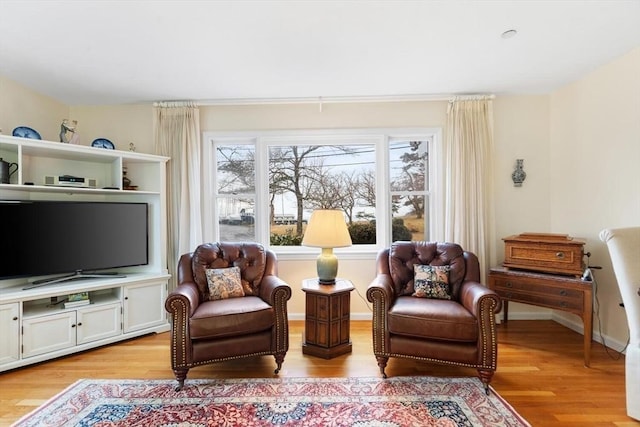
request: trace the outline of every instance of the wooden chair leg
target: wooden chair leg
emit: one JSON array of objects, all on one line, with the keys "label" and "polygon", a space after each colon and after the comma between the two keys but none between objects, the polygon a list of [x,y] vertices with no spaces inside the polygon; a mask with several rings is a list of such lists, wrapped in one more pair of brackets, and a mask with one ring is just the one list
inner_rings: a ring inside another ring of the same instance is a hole
[{"label": "wooden chair leg", "polygon": [[286,353],[277,353],[273,355],[277,364],[277,368],[275,369],[274,374],[278,374],[281,369]]},{"label": "wooden chair leg", "polygon": [[385,374],[385,369],[389,358],[387,357],[380,356],[376,356],[378,366],[379,366],[382,377],[386,379],[387,377],[386,372]]},{"label": "wooden chair leg", "polygon": [[181,368],[183,369],[173,369],[173,371],[177,381],[178,381],[178,385],[176,386],[175,391],[180,391],[184,387],[184,383],[186,379],[189,369],[187,368],[188,369]]},{"label": "wooden chair leg", "polygon": [[478,369],[478,373],[481,380],[484,386],[485,392],[488,396],[489,394],[489,385],[493,376],[494,372],[493,370]]}]

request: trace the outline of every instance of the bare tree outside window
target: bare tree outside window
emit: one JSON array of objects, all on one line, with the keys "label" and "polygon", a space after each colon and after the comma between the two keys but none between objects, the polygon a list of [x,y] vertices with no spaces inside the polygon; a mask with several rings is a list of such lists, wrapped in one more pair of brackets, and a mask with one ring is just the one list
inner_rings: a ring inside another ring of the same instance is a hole
[{"label": "bare tree outside window", "polygon": [[216,210],[218,215],[219,237],[221,241],[256,241],[255,226],[255,146],[247,144],[239,144],[237,145],[221,145],[216,148],[216,181],[217,185],[216,204]]},{"label": "bare tree outside window", "polygon": [[[272,245],[298,245],[302,238],[306,221],[314,209],[339,209],[344,211],[348,221],[354,244],[371,242],[360,242],[357,235],[353,235],[353,227],[362,227],[364,223],[373,228],[375,237],[375,182],[369,178],[375,174],[375,147],[371,145],[295,145],[291,146],[277,146],[269,148],[269,186],[272,217],[270,233]],[[364,184],[374,185],[373,189],[360,188]],[[292,216],[293,221],[285,221]],[[282,222],[288,222],[283,227]]]},{"label": "bare tree outside window", "polygon": [[428,196],[429,184],[428,161],[428,141],[404,140],[406,141],[392,141],[389,146],[390,154],[390,180],[392,223],[392,241],[403,240],[428,240]]},{"label": "bare tree outside window", "polygon": [[[344,212],[354,246],[365,245],[377,247],[398,240],[430,240],[434,232],[431,228],[439,225],[438,193],[441,187],[433,188],[430,168],[438,168],[433,163],[437,156],[437,133],[430,130],[411,132],[415,137],[403,137],[400,130],[396,136],[377,131],[360,130],[328,135],[311,132],[302,132],[300,138],[287,134],[263,137],[239,135],[212,139],[214,149],[211,163],[213,190],[212,210],[216,216],[214,231],[217,239],[231,241],[251,240],[262,241],[268,237],[270,246],[300,246],[308,218],[315,209],[338,209]],[[377,195],[385,195],[385,206],[379,206]],[[257,159],[265,159],[259,165]]]}]

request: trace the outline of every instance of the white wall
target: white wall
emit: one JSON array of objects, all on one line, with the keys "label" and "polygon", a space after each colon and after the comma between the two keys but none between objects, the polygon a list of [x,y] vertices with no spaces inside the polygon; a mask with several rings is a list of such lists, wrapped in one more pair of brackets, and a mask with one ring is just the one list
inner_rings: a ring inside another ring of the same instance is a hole
[{"label": "white wall", "polygon": [[[625,312],[619,305],[621,300],[606,247],[597,237],[601,229],[640,225],[640,176],[637,169],[640,164],[640,47],[596,70],[585,77],[551,94],[550,159],[550,198],[551,230],[587,238],[586,250],[592,253],[591,264],[604,267],[595,272],[599,309],[596,314],[602,322],[602,333],[622,347],[628,336]],[[594,321],[597,340],[599,321]]]},{"label": "white wall", "polygon": [[63,119],[68,118],[69,112],[69,107],[53,99],[35,92],[21,84],[0,76],[0,129],[4,135],[11,135],[14,128],[21,126],[27,126],[37,131],[44,140],[59,141],[60,125]]},{"label": "white wall", "polygon": [[70,107],[70,118],[78,121],[77,131],[80,136],[80,145],[89,145],[97,138],[105,138],[113,142],[117,150],[129,151],[130,142],[135,145],[135,151],[140,152],[154,154],[153,139],[153,107],[148,104],[137,104],[133,105]]}]

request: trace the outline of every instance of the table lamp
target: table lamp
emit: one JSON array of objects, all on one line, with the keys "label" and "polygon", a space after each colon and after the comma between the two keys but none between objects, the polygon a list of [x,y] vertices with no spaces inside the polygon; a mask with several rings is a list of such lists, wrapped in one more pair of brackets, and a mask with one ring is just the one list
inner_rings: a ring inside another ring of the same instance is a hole
[{"label": "table lamp", "polygon": [[320,209],[313,212],[306,228],[302,242],[302,246],[317,247],[323,249],[317,260],[317,271],[320,284],[334,284],[338,268],[338,262],[337,258],[333,252],[333,248],[351,246],[352,242],[346,224],[344,214],[341,210]]}]

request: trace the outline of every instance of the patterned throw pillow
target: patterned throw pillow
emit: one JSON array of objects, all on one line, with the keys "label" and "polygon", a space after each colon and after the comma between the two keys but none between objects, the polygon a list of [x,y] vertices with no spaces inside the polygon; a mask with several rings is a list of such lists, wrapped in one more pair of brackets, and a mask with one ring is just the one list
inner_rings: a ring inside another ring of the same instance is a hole
[{"label": "patterned throw pillow", "polygon": [[441,299],[446,299],[450,300],[451,296],[449,282],[449,273],[450,269],[449,265],[443,266],[422,265],[414,264],[414,292],[412,296],[424,298]]},{"label": "patterned throw pillow", "polygon": [[206,269],[206,274],[209,292],[209,300],[218,300],[237,297],[241,297],[245,296],[241,282],[240,269],[239,267],[229,267],[231,268],[210,269]]}]

